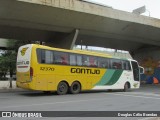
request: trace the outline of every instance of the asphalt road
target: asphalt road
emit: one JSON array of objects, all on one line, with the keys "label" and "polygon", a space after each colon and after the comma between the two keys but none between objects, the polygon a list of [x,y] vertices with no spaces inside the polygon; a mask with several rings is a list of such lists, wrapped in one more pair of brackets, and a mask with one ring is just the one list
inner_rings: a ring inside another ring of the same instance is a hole
[{"label": "asphalt road", "polygon": [[[138,90],[134,90],[127,92],[114,91],[110,92],[106,91],[97,91],[83,92],[79,94],[74,95],[70,94],[64,95],[58,95],[55,93],[49,94],[45,94],[41,92],[29,91],[20,91],[4,92],[0,92],[0,111],[160,111],[160,85],[151,85],[149,86],[144,86],[142,87]],[[69,120],[75,118],[59,118],[59,117],[55,119],[65,119]],[[150,117],[145,119],[149,120],[148,119],[158,120],[158,118],[154,118]],[[136,119],[144,120],[143,119],[145,118],[130,118],[131,120]],[[96,118],[86,118],[89,119],[96,120]],[[50,118],[42,118],[45,119],[52,119]],[[102,117],[101,117],[101,119],[107,119]],[[79,118],[80,120],[85,118]],[[118,120],[119,118],[115,118],[115,120],[117,119]],[[123,119],[124,120],[124,118],[120,118]]]}]

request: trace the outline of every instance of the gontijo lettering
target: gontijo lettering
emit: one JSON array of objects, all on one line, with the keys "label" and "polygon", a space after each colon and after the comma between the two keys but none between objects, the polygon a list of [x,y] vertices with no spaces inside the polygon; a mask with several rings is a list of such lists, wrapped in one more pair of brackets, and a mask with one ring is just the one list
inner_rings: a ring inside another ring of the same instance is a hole
[{"label": "gontijo lettering", "polygon": [[100,70],[96,69],[92,69],[78,68],[71,68],[71,73],[75,73],[84,74],[100,74]]}]

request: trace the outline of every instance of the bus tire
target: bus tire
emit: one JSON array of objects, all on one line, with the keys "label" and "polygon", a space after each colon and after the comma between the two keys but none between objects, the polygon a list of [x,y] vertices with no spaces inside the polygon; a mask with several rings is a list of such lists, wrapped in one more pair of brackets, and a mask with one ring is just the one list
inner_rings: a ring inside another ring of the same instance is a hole
[{"label": "bus tire", "polygon": [[123,92],[124,91],[125,92],[129,91],[129,87],[130,89],[129,84],[127,81],[124,86]]},{"label": "bus tire", "polygon": [[66,82],[61,82],[58,84],[57,91],[58,96],[59,95],[63,95],[67,93],[68,91],[68,86]]},{"label": "bus tire", "polygon": [[75,83],[74,81],[70,87],[70,93],[73,94],[77,94],[81,91],[81,87],[80,83],[76,81]]}]

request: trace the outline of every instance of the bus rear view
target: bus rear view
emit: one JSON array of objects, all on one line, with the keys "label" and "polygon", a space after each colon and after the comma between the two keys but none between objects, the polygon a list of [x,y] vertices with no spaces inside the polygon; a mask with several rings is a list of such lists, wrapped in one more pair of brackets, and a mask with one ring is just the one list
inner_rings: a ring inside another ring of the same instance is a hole
[{"label": "bus rear view", "polygon": [[33,71],[32,67],[31,66],[31,56],[32,46],[31,44],[29,45],[25,45],[20,47],[18,51],[17,60],[17,83],[16,81],[17,87],[19,87],[27,89],[31,89],[31,87],[29,83],[32,81]]}]

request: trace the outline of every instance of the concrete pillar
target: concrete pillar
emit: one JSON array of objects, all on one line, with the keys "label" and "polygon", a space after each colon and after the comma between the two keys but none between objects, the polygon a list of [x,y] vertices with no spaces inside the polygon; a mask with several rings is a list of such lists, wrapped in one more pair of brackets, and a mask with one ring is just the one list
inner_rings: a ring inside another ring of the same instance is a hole
[{"label": "concrete pillar", "polygon": [[77,29],[73,31],[71,32],[73,33],[71,33],[62,40],[63,43],[61,45],[62,48],[67,49],[73,49],[74,46],[78,36],[79,32],[79,30]]},{"label": "concrete pillar", "polygon": [[159,57],[160,52],[160,48],[158,47],[148,47],[141,49],[134,52],[135,53],[131,55],[134,55],[134,59],[138,61],[140,66],[144,67],[145,71],[146,72],[142,75],[141,76],[141,80],[146,82],[149,81],[154,78],[158,79],[160,83],[160,80],[160,55]]}]

